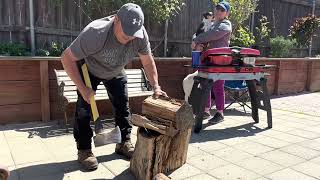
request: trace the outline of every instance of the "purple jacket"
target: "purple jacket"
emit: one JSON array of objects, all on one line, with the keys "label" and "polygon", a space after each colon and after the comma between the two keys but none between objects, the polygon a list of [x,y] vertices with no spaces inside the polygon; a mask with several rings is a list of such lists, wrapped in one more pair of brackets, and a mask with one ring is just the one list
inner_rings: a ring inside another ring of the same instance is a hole
[{"label": "purple jacket", "polygon": [[209,48],[215,48],[224,47],[228,47],[230,43],[231,34],[232,32],[232,25],[230,21],[226,19],[224,19],[224,20],[216,22],[213,24],[209,31],[199,34],[194,40],[195,43],[198,44],[209,43]]}]

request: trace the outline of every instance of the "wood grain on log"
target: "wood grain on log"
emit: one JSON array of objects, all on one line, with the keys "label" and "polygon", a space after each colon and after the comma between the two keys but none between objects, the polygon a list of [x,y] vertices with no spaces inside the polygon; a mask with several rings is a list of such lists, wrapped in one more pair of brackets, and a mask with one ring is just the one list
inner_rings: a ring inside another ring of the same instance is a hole
[{"label": "wood grain on log", "polygon": [[133,125],[144,128],[156,131],[162,134],[166,134],[166,131],[167,127],[162,125],[157,124],[152,122],[148,119],[146,117],[135,114],[133,114],[131,120],[133,124]]},{"label": "wood grain on log", "polygon": [[152,120],[157,120],[157,121],[166,123],[168,127],[169,121],[171,121],[173,126],[178,130],[185,130],[192,127],[194,122],[194,118],[191,106],[181,101],[173,99],[154,99],[153,97],[149,97],[143,102],[142,107],[142,113],[148,118]]}]

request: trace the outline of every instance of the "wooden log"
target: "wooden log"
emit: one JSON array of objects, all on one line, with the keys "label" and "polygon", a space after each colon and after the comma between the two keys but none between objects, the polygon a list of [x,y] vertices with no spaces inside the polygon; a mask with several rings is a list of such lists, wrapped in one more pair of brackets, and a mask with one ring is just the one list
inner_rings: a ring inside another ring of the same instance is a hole
[{"label": "wooden log", "polygon": [[156,153],[155,158],[156,156],[154,167],[154,174],[156,174],[160,172],[165,173],[170,172],[168,171],[174,170],[180,167],[184,164],[186,163],[188,146],[191,135],[191,129],[189,129],[184,131],[180,131],[177,135],[172,138],[167,136],[159,136],[156,140]]},{"label": "wooden log", "polygon": [[139,128],[138,130],[137,141],[135,147],[134,155],[130,162],[130,170],[137,179],[141,179],[150,180],[153,176],[153,172],[151,171],[153,168],[153,164],[154,158],[153,160],[154,154],[153,154],[155,147],[155,140],[159,134],[157,133],[149,133],[143,130],[143,128]]},{"label": "wooden log", "polygon": [[162,119],[171,121],[174,127],[178,130],[185,130],[192,127],[194,122],[194,118],[191,106],[186,103],[183,101],[172,99],[164,98],[160,98],[156,99],[152,97],[149,97],[143,102],[142,107],[142,113],[147,117],[150,119]]},{"label": "wooden log", "polygon": [[172,170],[176,169],[180,167],[184,164],[186,163],[187,157],[188,147],[192,132],[192,130],[191,128],[186,130],[178,132],[177,134],[173,139],[171,142],[170,148],[167,160],[165,164],[166,169],[164,169],[160,172],[168,172]]},{"label": "wooden log", "polygon": [[191,129],[186,129],[188,130],[178,132],[174,137],[166,136],[154,131],[147,131],[143,128],[138,128],[138,135],[134,153],[130,163],[130,170],[137,179],[152,180],[150,179],[160,173],[166,173],[170,171],[174,170],[180,167],[186,163],[188,146],[191,135]]},{"label": "wooden log", "polygon": [[134,125],[140,127],[146,128],[151,130],[156,131],[162,134],[166,134],[166,131],[167,127],[162,125],[160,125],[153,123],[148,119],[146,117],[135,114],[133,114],[131,120],[131,121],[133,124]]},{"label": "wooden log", "polygon": [[[163,125],[165,121],[166,120],[155,120],[151,119],[151,120],[143,116],[135,114],[133,114],[131,120],[131,121],[133,124],[133,125],[151,130],[158,132],[161,134],[173,137],[174,136],[178,133],[178,129],[177,131],[172,125],[172,123],[169,123],[169,125]],[[162,122],[159,122],[160,121]]]}]

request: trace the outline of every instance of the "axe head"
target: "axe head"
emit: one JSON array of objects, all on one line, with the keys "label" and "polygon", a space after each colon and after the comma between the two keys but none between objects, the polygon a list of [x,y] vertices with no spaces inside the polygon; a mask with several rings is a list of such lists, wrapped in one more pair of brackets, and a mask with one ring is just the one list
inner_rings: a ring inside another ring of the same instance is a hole
[{"label": "axe head", "polygon": [[93,137],[94,141],[95,147],[97,147],[109,144],[116,143],[121,143],[121,132],[119,126],[116,126],[114,129],[110,130],[104,130],[100,133],[98,133]]}]

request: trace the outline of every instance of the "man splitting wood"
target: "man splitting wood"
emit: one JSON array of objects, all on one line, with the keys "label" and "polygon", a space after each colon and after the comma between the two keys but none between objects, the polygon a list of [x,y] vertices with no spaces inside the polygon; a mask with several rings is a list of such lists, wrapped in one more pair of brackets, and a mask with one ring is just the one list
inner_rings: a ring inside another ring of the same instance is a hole
[{"label": "man splitting wood", "polygon": [[[158,81],[158,76],[156,66],[151,51],[148,35],[144,27],[144,15],[140,6],[132,3],[129,3],[122,6],[115,15],[96,20],[87,25],[79,35],[66,50],[62,53],[61,61],[65,70],[78,89],[78,100],[76,106],[74,129],[74,137],[77,144],[78,154],[78,161],[88,170],[95,170],[98,166],[98,162],[91,150],[91,140],[93,133],[90,124],[91,115],[90,104],[90,98],[94,95],[98,85],[102,82],[108,91],[109,97],[114,109],[116,125],[120,127],[121,132],[122,142],[116,145],[115,152],[131,159],[134,148],[131,142],[130,137],[132,126],[130,121],[131,115],[129,109],[127,82],[127,78],[124,69],[125,65],[137,55],[139,55],[142,64],[153,89],[155,98],[161,95],[167,96],[165,92],[161,90]],[[88,88],[83,81],[76,61],[84,59],[88,67],[92,88]]]}]

